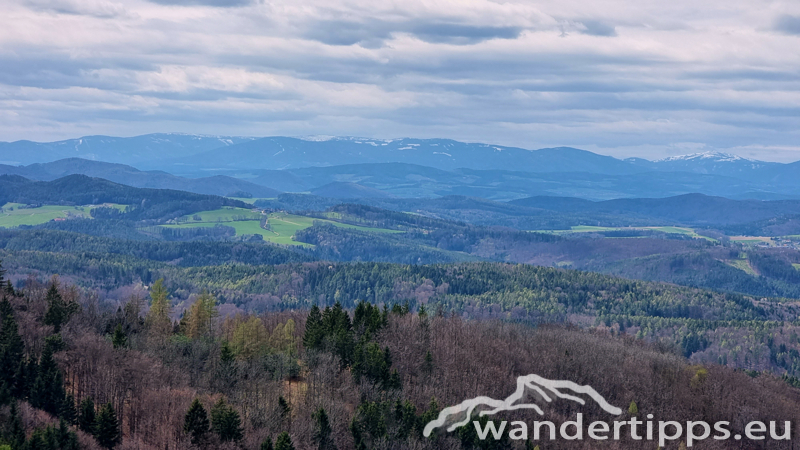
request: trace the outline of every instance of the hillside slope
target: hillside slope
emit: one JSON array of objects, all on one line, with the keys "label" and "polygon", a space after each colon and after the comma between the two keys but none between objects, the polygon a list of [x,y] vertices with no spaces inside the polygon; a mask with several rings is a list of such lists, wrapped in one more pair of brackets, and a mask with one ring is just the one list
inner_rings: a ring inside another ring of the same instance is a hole
[{"label": "hillside slope", "polygon": [[69,158],[48,163],[34,164],[23,166],[0,165],[0,174],[19,175],[29,179],[41,181],[50,181],[70,175],[85,175],[90,177],[101,178],[117,183],[140,188],[165,189],[179,190],[202,194],[225,196],[237,193],[247,193],[255,197],[276,197],[280,192],[271,188],[230,177],[219,175],[210,177],[194,178],[186,178],[177,176],[161,171],[142,171],[127,165],[94,161],[78,158]]}]

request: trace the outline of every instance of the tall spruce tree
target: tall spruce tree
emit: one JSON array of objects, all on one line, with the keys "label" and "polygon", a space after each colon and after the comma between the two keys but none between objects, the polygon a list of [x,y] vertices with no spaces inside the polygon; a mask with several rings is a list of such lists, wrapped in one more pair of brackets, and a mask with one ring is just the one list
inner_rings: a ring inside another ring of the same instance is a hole
[{"label": "tall spruce tree", "polygon": [[127,336],[123,329],[122,324],[118,324],[115,329],[112,335],[112,344],[115,349],[123,348],[127,347]]},{"label": "tall spruce tree", "polygon": [[291,407],[288,401],[281,395],[278,399],[278,410],[279,416],[282,421],[287,421],[291,419]]},{"label": "tall spruce tree", "polygon": [[59,412],[59,417],[68,424],[74,424],[77,419],[77,413],[75,403],[75,397],[71,394],[67,394],[64,399]]},{"label": "tall spruce tree", "polygon": [[66,395],[64,390],[62,374],[53,357],[53,345],[45,345],[40,361],[37,376],[30,391],[30,402],[33,406],[44,410],[54,415],[58,415],[64,404]]},{"label": "tall spruce tree", "polygon": [[271,438],[267,437],[261,444],[259,448],[259,450],[274,450],[273,442]]},{"label": "tall spruce tree", "polygon": [[73,431],[69,429],[67,422],[60,420],[58,428],[54,430],[59,447],[60,450],[79,450],[79,445],[77,435]]},{"label": "tall spruce tree", "polygon": [[13,449],[21,448],[25,441],[26,437],[25,428],[24,428],[18,406],[16,401],[11,402],[9,422],[6,426],[7,432],[7,438]]},{"label": "tall spruce tree", "polygon": [[275,450],[295,450],[295,448],[288,432],[283,432],[277,437],[275,445]]},{"label": "tall spruce tree", "polygon": [[39,362],[35,357],[29,356],[26,361],[21,363],[19,367],[19,371],[16,377],[17,381],[17,385],[14,394],[17,398],[23,399],[30,398],[34,383],[38,376],[39,370]]},{"label": "tall spruce tree", "polygon": [[94,400],[90,397],[86,397],[80,404],[78,413],[77,424],[80,430],[90,434],[94,434],[94,427],[96,419],[96,414]]},{"label": "tall spruce tree", "polygon": [[78,309],[78,303],[65,301],[58,290],[58,281],[54,278],[47,293],[46,298],[48,306],[44,319],[44,324],[54,326],[54,333],[59,333],[63,325],[67,323],[70,318]]},{"label": "tall spruce tree", "polygon": [[116,413],[111,403],[107,403],[102,407],[97,415],[94,428],[94,436],[100,446],[107,449],[112,449],[121,442],[122,438]]},{"label": "tall spruce tree", "polygon": [[314,422],[314,432],[312,437],[317,446],[317,450],[335,450],[338,448],[335,445],[331,436],[332,432],[332,428],[330,424],[328,416],[324,408],[321,407],[311,415]]},{"label": "tall spruce tree", "polygon": [[184,431],[191,436],[191,443],[198,446],[205,438],[209,430],[210,422],[206,411],[199,399],[195,398],[185,416],[184,427]]},{"label": "tall spruce tree", "polygon": [[23,363],[24,344],[19,333],[18,327],[11,304],[7,298],[3,298],[0,302],[0,332],[0,387],[4,386],[10,392],[16,396],[19,396],[19,384],[25,380],[19,380],[21,370],[20,367]]},{"label": "tall spruce tree", "polygon": [[241,424],[241,420],[238,412],[228,405],[222,397],[211,409],[211,423],[212,429],[219,437],[222,442],[239,441],[243,438],[243,430]]},{"label": "tall spruce tree", "polygon": [[317,350],[321,348],[324,336],[324,332],[322,328],[322,315],[318,305],[313,305],[307,317],[303,339],[303,346],[307,349],[313,349]]}]

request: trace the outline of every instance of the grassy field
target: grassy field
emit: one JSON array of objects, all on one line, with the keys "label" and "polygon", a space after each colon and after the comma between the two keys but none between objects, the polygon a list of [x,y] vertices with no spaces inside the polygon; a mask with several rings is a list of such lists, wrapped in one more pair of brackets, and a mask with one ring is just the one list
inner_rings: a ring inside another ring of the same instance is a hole
[{"label": "grassy field", "polygon": [[723,261],[727,264],[733,267],[743,271],[750,275],[754,276],[758,276],[758,275],[746,259],[738,259],[736,260],[731,260]]},{"label": "grassy field", "polygon": [[565,230],[559,231],[563,233],[566,232],[594,232],[611,231],[623,229],[627,228],[604,227],[594,226],[574,226],[569,230]]},{"label": "grassy field", "polygon": [[[269,231],[260,227],[261,213],[239,208],[224,208],[224,209],[202,212],[182,218],[185,222],[173,225],[163,225],[170,228],[207,227],[222,224],[235,228],[237,235],[254,234],[260,235],[266,240],[277,244],[309,246],[309,244],[294,241],[292,237],[298,231],[312,226],[314,221],[319,219],[304,216],[281,213],[273,213],[268,216]],[[363,231],[393,233],[399,233],[399,231],[350,225],[328,220],[320,220],[339,227],[357,229]],[[234,217],[247,218],[247,220],[234,220]],[[197,215],[201,220],[194,220]]]},{"label": "grassy field", "polygon": [[243,219],[250,220],[261,220],[261,214],[248,209],[227,207],[221,209],[209,211],[198,212],[198,213],[182,217],[181,220],[185,223],[196,223],[200,222],[205,223],[211,222],[216,223],[230,222]]},{"label": "grassy field", "polygon": [[589,226],[574,226],[569,230],[537,230],[537,231],[557,234],[570,233],[600,232],[615,231],[648,230],[659,231],[665,233],[684,234],[696,238],[706,239],[715,242],[715,239],[697,234],[694,229],[686,227],[664,226],[642,227],[611,227]]},{"label": "grassy field", "polygon": [[2,207],[0,214],[0,227],[9,228],[17,227],[23,225],[37,225],[48,222],[57,218],[78,217],[90,217],[89,213],[90,207],[72,206],[64,206],[48,205],[35,208],[26,208],[20,204],[8,203]]},{"label": "grassy field", "polygon": [[253,198],[233,197],[227,197],[236,200],[238,200],[251,205],[255,203],[256,201],[261,200],[275,200],[275,198]]},{"label": "grassy field", "polygon": [[744,244],[750,244],[752,245],[762,243],[766,243],[770,245],[775,245],[771,237],[755,236],[731,236],[730,239],[733,242]]}]

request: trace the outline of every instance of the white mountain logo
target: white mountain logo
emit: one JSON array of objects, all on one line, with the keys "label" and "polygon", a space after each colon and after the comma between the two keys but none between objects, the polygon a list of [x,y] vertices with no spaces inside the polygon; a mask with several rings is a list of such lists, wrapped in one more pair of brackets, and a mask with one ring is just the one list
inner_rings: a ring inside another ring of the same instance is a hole
[{"label": "white mountain logo", "polygon": [[523,409],[532,409],[540,415],[544,415],[543,409],[539,405],[532,403],[517,403],[525,397],[527,390],[531,390],[537,393],[548,403],[555,397],[574,401],[582,405],[587,404],[583,398],[563,392],[564,391],[586,395],[596,402],[603,410],[613,415],[621,415],[623,410],[610,404],[590,386],[582,386],[570,381],[556,380],[549,380],[534,374],[517,377],[517,388],[513,394],[503,400],[499,400],[488,397],[481,396],[466,400],[460,404],[448,407],[442,410],[436,419],[429,422],[423,430],[423,435],[428,438],[434,429],[444,426],[452,416],[458,416],[466,411],[465,418],[448,426],[447,431],[452,431],[468,423],[471,419],[474,409],[479,406],[487,406],[492,409],[481,410],[478,416],[492,415],[499,412]]}]

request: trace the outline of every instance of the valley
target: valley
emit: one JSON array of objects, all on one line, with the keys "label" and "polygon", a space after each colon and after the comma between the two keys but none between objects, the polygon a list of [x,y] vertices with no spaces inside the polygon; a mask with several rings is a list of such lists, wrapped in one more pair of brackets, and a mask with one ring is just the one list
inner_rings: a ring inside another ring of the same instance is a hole
[{"label": "valley", "polygon": [[281,212],[268,213],[263,211],[251,210],[240,208],[227,208],[213,211],[202,211],[189,216],[180,217],[175,220],[176,224],[160,225],[161,227],[171,229],[188,229],[200,227],[213,227],[219,225],[229,226],[236,230],[236,236],[242,237],[248,235],[261,236],[265,241],[285,245],[312,246],[294,239],[296,232],[314,226],[316,221],[322,224],[330,224],[338,227],[349,228],[365,232],[388,233],[396,233],[400,231],[369,227],[365,227],[337,222],[332,220],[319,219],[300,215]]},{"label": "valley", "polygon": [[20,203],[11,203],[7,203],[0,208],[0,227],[5,228],[13,228],[23,226],[29,226],[40,225],[52,221],[70,220],[71,219],[82,218],[86,219],[91,218],[91,211],[95,208],[113,208],[123,212],[127,205],[113,204],[109,203],[100,205],[64,206],[52,205],[33,206]]},{"label": "valley", "polygon": [[[365,418],[368,410],[394,425],[398,416],[414,424],[441,408],[430,399],[450,403],[464,394],[426,380],[450,377],[453,370],[475,376],[487,390],[498,376],[476,366],[464,367],[450,354],[473,334],[496,355],[516,341],[558,347],[549,376],[575,376],[577,367],[597,367],[596,354],[628,355],[613,364],[638,386],[635,399],[603,377],[616,401],[671,410],[658,391],[683,392],[697,398],[706,376],[767,396],[794,397],[800,384],[800,239],[800,199],[732,199],[693,192],[657,198],[631,197],[638,179],[669,179],[678,193],[695,189],[696,174],[675,175],[667,170],[692,170],[693,158],[651,164],[591,157],[593,172],[512,172],[501,169],[458,169],[443,162],[432,168],[404,163],[375,163],[279,170],[253,169],[250,177],[190,177],[73,160],[7,168],[0,178],[0,259],[12,316],[24,324],[23,340],[44,349],[60,336],[69,346],[59,350],[63,374],[89,380],[100,376],[74,362],[96,355],[127,357],[173,378],[152,385],[176,389],[170,398],[183,415],[194,398],[224,398],[249,421],[242,439],[255,445],[284,428],[311,426],[307,401],[329,401],[338,441],[347,446],[375,442]],[[117,402],[115,409],[128,417],[147,417],[142,405],[118,395],[148,384],[112,374],[109,389],[65,384],[56,395],[68,404],[67,393]],[[424,442],[410,424],[408,430],[389,439],[418,448],[472,448],[468,437],[442,437]],[[124,424],[127,440],[187,443],[178,425],[156,424],[157,438]],[[55,334],[51,310],[57,297],[70,300],[64,331]],[[277,397],[303,414],[292,425],[273,419]],[[553,149],[545,152],[554,171],[567,159],[587,156],[579,151]],[[626,191],[596,183],[612,176]],[[669,387],[651,384],[669,370]],[[403,395],[400,410],[382,398]],[[53,415],[63,414],[44,402],[34,405]],[[548,180],[552,187],[536,189],[533,179]],[[139,375],[127,360],[113,364]],[[641,360],[660,365],[642,373]],[[718,169],[721,178],[736,175],[734,169]],[[21,388],[19,395],[38,395],[35,388]],[[765,165],[752,170],[775,170],[779,166]],[[149,405],[148,410],[166,410],[167,406]],[[77,439],[93,442],[82,430]],[[585,198],[546,195],[572,193]],[[354,143],[341,141],[342,152]]]}]

